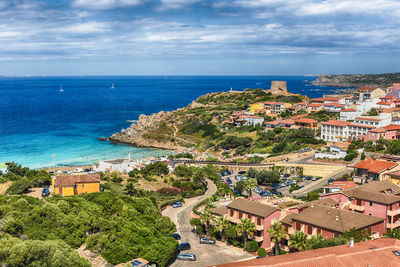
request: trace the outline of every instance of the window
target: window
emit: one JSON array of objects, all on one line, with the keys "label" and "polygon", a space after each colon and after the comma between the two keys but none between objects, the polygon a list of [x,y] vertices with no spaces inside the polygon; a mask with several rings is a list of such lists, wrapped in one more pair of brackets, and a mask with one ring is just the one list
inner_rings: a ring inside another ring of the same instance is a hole
[{"label": "window", "polygon": [[257,217],[257,225],[261,225],[261,218],[259,217]]},{"label": "window", "polygon": [[311,235],[312,233],[313,227],[309,225],[308,224],[307,230],[307,234]]},{"label": "window", "polygon": [[252,216],[250,215],[248,215],[248,219],[252,220],[250,219],[252,219]]},{"label": "window", "polygon": [[84,184],[82,184],[82,188],[84,188]]},{"label": "window", "polygon": [[297,222],[296,223],[296,230],[299,231],[301,230],[301,223]]},{"label": "window", "polygon": [[239,218],[240,220],[243,216],[243,213],[241,212],[239,212]]},{"label": "window", "polygon": [[230,216],[233,217],[234,215],[234,211],[232,210],[230,210]]},{"label": "window", "polygon": [[369,204],[369,206],[373,207],[371,206],[373,206],[373,202],[370,201]]},{"label": "window", "polygon": [[362,204],[362,200],[358,199],[356,201],[356,205],[361,206]]},{"label": "window", "polygon": [[322,229],[321,228],[317,228],[317,235],[322,233]]}]

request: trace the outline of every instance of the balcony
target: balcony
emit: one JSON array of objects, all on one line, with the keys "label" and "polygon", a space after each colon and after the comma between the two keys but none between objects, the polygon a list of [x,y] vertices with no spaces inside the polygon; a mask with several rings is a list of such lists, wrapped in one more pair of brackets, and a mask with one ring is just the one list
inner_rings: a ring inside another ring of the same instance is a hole
[{"label": "balcony", "polygon": [[227,219],[231,222],[237,224],[241,222],[239,218],[236,218],[228,216]]},{"label": "balcony", "polygon": [[350,204],[349,207],[351,210],[360,211],[358,212],[363,212],[365,209],[365,207],[363,206],[352,204]]},{"label": "balcony", "polygon": [[257,231],[261,231],[264,230],[264,225],[257,225],[256,223],[256,229]]},{"label": "balcony", "polygon": [[388,229],[392,229],[396,228],[400,226],[400,221],[397,221],[393,223],[387,223],[387,227]]},{"label": "balcony", "polygon": [[254,235],[253,240],[257,242],[262,242],[263,240],[263,236],[255,236]]},{"label": "balcony", "polygon": [[400,208],[393,210],[388,210],[387,213],[388,216],[395,216],[400,214]]}]

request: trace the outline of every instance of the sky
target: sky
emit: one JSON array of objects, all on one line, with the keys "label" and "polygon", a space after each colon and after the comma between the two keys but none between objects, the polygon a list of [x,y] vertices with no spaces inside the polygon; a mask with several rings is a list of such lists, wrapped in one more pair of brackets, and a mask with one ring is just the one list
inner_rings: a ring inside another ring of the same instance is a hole
[{"label": "sky", "polygon": [[39,1],[17,0],[0,0],[0,75],[222,75],[304,75],[354,73],[400,72],[400,0],[190,0],[43,0]]}]

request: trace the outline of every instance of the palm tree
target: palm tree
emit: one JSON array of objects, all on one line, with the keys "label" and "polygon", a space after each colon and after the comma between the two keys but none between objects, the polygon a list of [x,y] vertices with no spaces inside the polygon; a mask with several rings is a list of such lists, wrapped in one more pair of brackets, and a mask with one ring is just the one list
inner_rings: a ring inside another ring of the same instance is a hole
[{"label": "palm tree", "polygon": [[225,231],[228,226],[230,223],[228,219],[227,219],[225,215],[222,216],[218,217],[217,217],[215,221],[214,220],[216,230],[221,232],[221,235],[222,241],[225,241]]},{"label": "palm tree", "polygon": [[215,216],[211,213],[209,209],[205,209],[203,213],[200,215],[200,219],[201,221],[205,226],[206,230],[206,234],[208,234],[210,226],[210,222],[214,219]]},{"label": "palm tree", "polygon": [[307,236],[305,233],[298,231],[296,231],[295,234],[288,235],[290,236],[290,242],[289,247],[294,250],[297,251],[301,251],[306,250],[307,246]]},{"label": "palm tree", "polygon": [[252,190],[258,185],[256,179],[250,178],[248,178],[246,182],[245,180],[245,189],[250,197],[251,195],[252,197]]},{"label": "palm tree", "polygon": [[254,233],[256,230],[255,224],[248,218],[244,219],[241,219],[241,221],[237,226],[237,230],[238,234],[242,235],[244,239],[244,248],[246,249],[248,238],[249,235]]},{"label": "palm tree", "polygon": [[280,247],[279,249],[281,240],[285,238],[287,236],[287,232],[285,227],[279,222],[275,222],[274,224],[269,227],[271,228],[267,230],[275,244],[275,255],[279,255]]}]

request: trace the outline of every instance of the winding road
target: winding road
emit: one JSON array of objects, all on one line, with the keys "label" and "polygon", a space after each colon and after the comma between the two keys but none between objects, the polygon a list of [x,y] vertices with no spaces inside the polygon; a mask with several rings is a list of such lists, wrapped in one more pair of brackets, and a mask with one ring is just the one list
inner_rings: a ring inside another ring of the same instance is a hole
[{"label": "winding road", "polygon": [[198,236],[191,232],[192,228],[190,224],[190,220],[192,217],[192,208],[199,202],[215,193],[217,189],[213,182],[209,181],[209,186],[204,195],[185,200],[185,204],[179,208],[168,208],[163,211],[162,215],[167,216],[174,222],[177,228],[177,232],[181,235],[180,243],[189,242],[192,250],[184,251],[186,253],[192,253],[196,255],[197,260],[194,262],[177,260],[170,265],[174,267],[199,266],[212,266],[212,265],[225,263],[244,260],[253,258],[255,257],[244,252],[241,249],[230,246],[218,241],[216,245],[200,244]]}]

